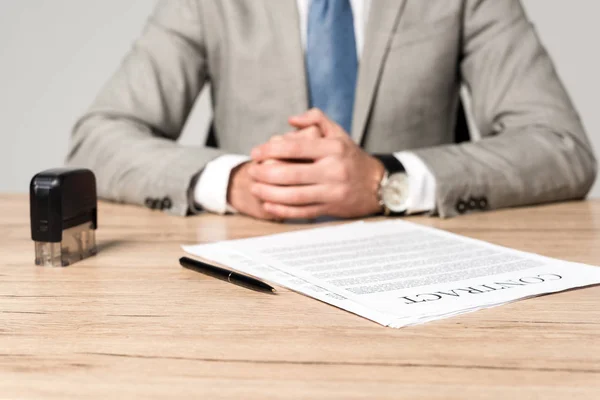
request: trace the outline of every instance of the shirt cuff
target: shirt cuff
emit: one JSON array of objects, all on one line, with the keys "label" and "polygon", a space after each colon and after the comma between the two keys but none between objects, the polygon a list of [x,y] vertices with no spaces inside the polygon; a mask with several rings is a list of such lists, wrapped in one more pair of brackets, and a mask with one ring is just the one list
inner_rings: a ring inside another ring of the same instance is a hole
[{"label": "shirt cuff", "polygon": [[227,212],[235,213],[237,211],[227,203],[227,194],[230,176],[232,170],[241,164],[250,160],[249,156],[237,155],[224,155],[215,159],[207,164],[202,172],[194,189],[194,202],[204,209],[213,213],[224,214]]},{"label": "shirt cuff", "polygon": [[413,153],[407,151],[394,153],[394,156],[401,162],[405,169],[408,177],[409,187],[409,193],[407,201],[407,213],[410,214],[433,211],[435,207],[436,181],[432,173],[421,159]]}]

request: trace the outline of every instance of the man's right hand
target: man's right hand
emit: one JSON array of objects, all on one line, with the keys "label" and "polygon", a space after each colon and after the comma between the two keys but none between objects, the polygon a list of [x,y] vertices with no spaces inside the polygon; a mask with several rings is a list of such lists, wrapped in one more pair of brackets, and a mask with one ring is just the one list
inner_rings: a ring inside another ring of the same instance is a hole
[{"label": "man's right hand", "polygon": [[247,162],[240,165],[231,171],[227,195],[227,202],[240,213],[254,218],[266,220],[276,220],[277,218],[265,211],[263,206],[263,202],[251,193],[251,187],[255,182],[248,173],[248,169],[253,162]]}]

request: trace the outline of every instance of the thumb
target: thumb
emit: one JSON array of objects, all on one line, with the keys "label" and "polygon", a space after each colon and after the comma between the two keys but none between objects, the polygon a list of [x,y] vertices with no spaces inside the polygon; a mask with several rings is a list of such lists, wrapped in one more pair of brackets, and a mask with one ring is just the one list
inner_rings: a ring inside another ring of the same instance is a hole
[{"label": "thumb", "polygon": [[314,108],[302,114],[295,116],[290,117],[288,121],[290,125],[294,127],[299,129],[303,129],[307,128],[311,126],[317,126],[325,137],[333,135],[335,130],[335,125],[320,109]]}]

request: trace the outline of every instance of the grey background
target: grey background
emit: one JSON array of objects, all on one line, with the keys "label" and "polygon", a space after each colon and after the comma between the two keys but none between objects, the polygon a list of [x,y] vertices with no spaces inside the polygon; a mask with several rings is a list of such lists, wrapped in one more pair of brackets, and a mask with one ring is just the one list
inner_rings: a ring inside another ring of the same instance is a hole
[{"label": "grey background", "polygon": [[[23,192],[28,190],[29,179],[38,171],[62,165],[67,149],[70,130],[75,120],[88,106],[141,31],[145,21],[156,0],[0,0],[0,176],[0,192]],[[555,61],[559,72],[579,111],[596,150],[600,157],[600,111],[597,106],[597,94],[600,88],[600,58],[597,54],[597,40],[600,36],[600,26],[596,21],[600,7],[595,0],[523,0],[525,5],[545,44]],[[203,144],[210,113],[208,95],[202,94],[184,130],[182,142],[186,144]],[[600,186],[597,181],[592,191],[592,197],[600,197]]]}]

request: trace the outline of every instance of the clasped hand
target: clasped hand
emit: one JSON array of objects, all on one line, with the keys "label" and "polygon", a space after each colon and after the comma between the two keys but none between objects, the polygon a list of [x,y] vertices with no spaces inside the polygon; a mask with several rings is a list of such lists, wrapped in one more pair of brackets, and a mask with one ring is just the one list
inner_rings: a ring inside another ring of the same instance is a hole
[{"label": "clasped hand", "polygon": [[296,219],[311,219],[323,216],[350,218],[361,217],[377,213],[381,208],[377,196],[377,189],[385,170],[381,162],[364,151],[354,143],[346,132],[318,109],[312,109],[302,115],[289,118],[289,124],[297,130],[273,138],[269,141],[253,149],[251,155],[252,161],[237,168],[232,175],[228,192],[228,202],[240,212],[257,218],[273,220]]}]

